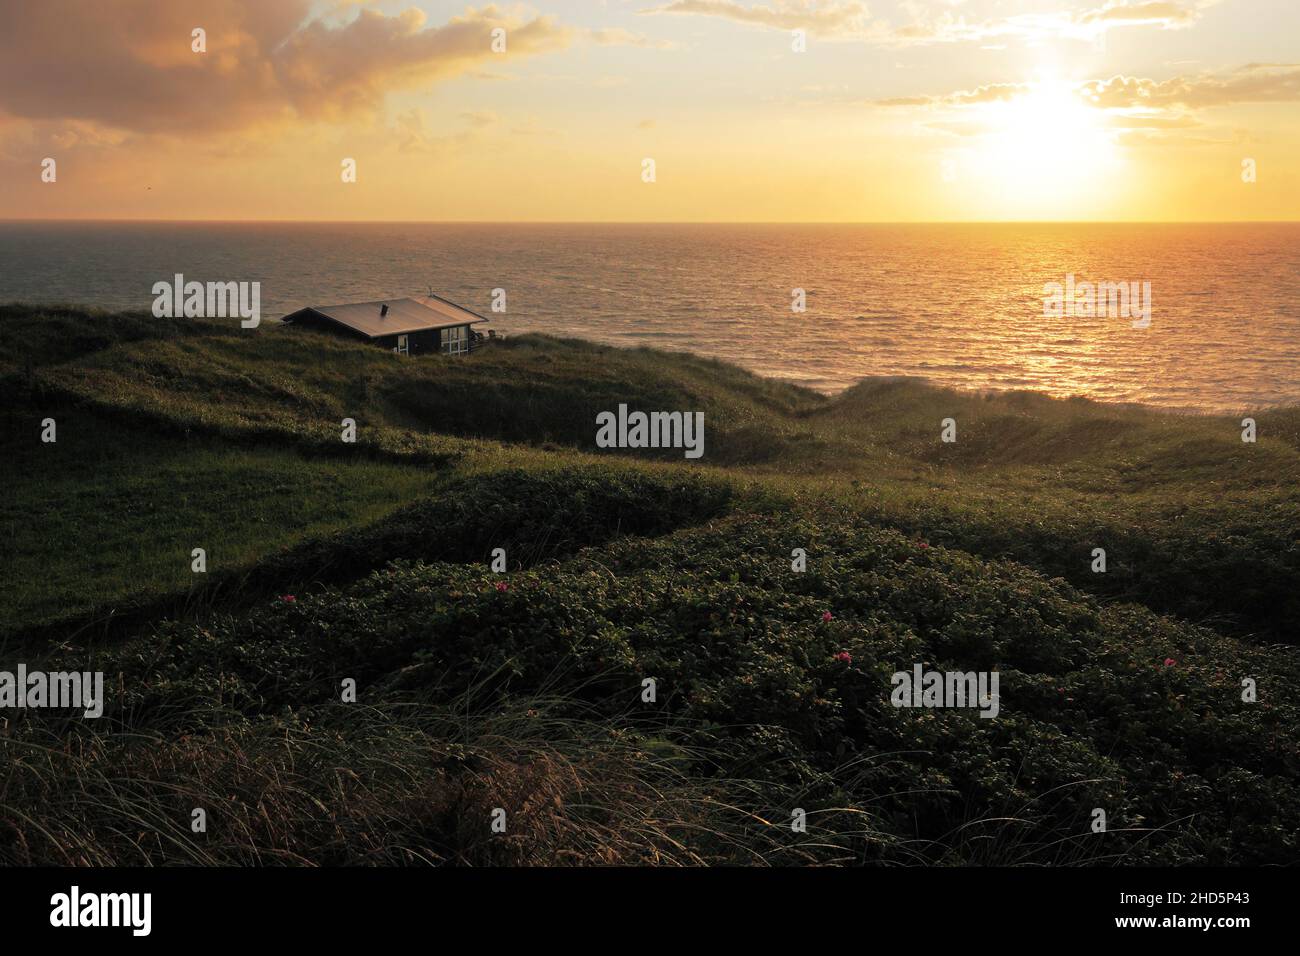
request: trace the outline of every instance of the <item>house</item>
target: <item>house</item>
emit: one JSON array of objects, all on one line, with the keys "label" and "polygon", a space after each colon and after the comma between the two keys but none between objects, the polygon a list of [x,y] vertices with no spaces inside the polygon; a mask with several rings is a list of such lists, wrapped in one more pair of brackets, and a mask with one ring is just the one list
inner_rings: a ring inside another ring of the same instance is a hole
[{"label": "house", "polygon": [[420,298],[401,298],[305,308],[284,317],[286,323],[326,329],[358,337],[401,354],[440,352],[453,355],[467,353],[482,342],[484,336],[470,327],[489,320],[434,294]]}]

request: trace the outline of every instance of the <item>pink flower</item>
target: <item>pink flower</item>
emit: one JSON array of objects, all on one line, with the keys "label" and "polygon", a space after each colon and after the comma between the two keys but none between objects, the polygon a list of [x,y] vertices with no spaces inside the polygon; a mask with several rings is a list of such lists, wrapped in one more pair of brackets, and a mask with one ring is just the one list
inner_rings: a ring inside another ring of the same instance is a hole
[{"label": "pink flower", "polygon": [[927,542],[921,541],[918,546],[923,549],[928,549],[929,545]]},{"label": "pink flower", "polygon": [[280,600],[285,603],[292,603],[296,602],[296,597],[291,594],[280,595]]},{"label": "pink flower", "polygon": [[830,622],[833,618],[833,614],[829,611],[825,611],[822,615],[822,622]]},{"label": "pink flower", "polygon": [[1164,666],[1169,667],[1175,666],[1177,662],[1172,658],[1166,658],[1164,661]]},{"label": "pink flower", "polygon": [[834,655],[834,660],[840,661],[846,664],[852,664],[852,658],[850,653],[846,651],[842,651]]},{"label": "pink flower", "polygon": [[509,588],[509,583],[502,581],[498,581],[495,585],[497,592],[506,592]]}]

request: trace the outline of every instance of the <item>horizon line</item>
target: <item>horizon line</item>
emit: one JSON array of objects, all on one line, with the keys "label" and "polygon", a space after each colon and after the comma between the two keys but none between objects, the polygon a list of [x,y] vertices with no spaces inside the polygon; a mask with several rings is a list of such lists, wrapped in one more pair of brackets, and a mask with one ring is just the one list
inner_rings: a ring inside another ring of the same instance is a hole
[{"label": "horizon line", "polygon": [[286,219],[264,218],[227,219],[207,218],[76,217],[0,217],[0,223],[140,223],[219,224],[426,225],[750,225],[1083,225],[1300,225],[1300,219],[1258,219],[1188,220],[1057,219],[843,220],[539,220],[463,219]]}]

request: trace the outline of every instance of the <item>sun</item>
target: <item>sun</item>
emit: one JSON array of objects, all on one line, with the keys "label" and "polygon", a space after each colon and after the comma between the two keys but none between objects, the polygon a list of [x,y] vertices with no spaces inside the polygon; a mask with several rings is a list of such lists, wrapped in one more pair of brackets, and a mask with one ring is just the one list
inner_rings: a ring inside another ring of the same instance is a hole
[{"label": "sun", "polygon": [[977,186],[986,201],[995,201],[1005,218],[1085,218],[1090,195],[1098,204],[1107,202],[1106,189],[1119,163],[1113,130],[1107,128],[1105,114],[1084,102],[1069,83],[1043,79],[1016,96],[981,105],[975,134],[963,160],[971,183]]}]

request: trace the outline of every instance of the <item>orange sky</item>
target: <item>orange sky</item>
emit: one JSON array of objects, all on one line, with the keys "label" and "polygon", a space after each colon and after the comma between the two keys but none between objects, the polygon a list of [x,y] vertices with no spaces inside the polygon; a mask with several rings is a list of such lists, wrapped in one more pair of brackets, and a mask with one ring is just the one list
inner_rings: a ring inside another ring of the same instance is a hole
[{"label": "orange sky", "polygon": [[[0,218],[552,220],[591,221],[1235,220],[1299,219],[1300,5],[1288,0],[1056,0],[822,0],[617,0],[469,6],[442,2],[314,3],[304,0],[46,0],[9,6],[0,20]],[[356,182],[342,181],[347,159],[356,163]],[[206,50],[195,51],[194,29],[204,29]]]}]

